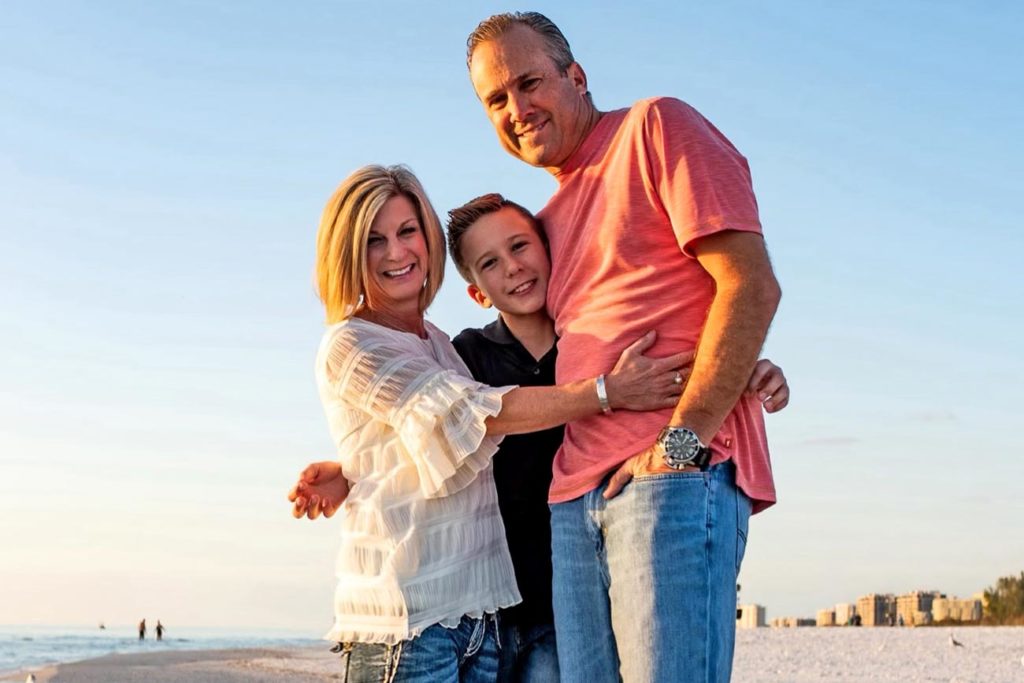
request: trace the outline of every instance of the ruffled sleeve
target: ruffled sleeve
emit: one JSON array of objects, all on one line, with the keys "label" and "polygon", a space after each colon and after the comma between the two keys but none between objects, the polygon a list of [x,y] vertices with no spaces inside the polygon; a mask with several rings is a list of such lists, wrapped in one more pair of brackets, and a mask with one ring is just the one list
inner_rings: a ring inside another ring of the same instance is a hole
[{"label": "ruffled sleeve", "polygon": [[395,431],[417,471],[421,492],[428,497],[448,496],[466,486],[488,465],[501,440],[486,436],[486,419],[501,412],[503,394],[515,387],[494,388],[477,382],[441,365],[426,353],[418,354],[402,348],[389,339],[346,326],[338,329],[330,339],[326,360],[328,380],[343,402],[391,426]]}]

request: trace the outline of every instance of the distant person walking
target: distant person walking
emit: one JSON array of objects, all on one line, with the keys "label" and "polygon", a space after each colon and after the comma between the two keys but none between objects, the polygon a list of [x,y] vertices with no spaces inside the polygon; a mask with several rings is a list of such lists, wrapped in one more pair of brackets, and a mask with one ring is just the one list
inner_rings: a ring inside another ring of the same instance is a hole
[{"label": "distant person walking", "polygon": [[160,641],[162,640],[162,636],[165,628],[158,619],[155,629],[157,640]]},{"label": "distant person walking", "polygon": [[142,619],[139,623],[138,628],[139,640],[144,640],[146,635],[146,620]]}]

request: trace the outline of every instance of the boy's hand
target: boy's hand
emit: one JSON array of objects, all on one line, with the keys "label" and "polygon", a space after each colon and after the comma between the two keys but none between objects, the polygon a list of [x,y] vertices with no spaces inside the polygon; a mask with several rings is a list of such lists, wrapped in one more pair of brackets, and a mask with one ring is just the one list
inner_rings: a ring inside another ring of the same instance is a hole
[{"label": "boy's hand", "polygon": [[760,359],[756,364],[747,386],[746,393],[751,396],[756,395],[767,413],[774,413],[780,411],[788,405],[790,394],[788,383],[781,368],[766,359]]},{"label": "boy's hand", "polygon": [[312,521],[322,514],[328,518],[332,517],[348,495],[350,486],[343,474],[340,464],[335,461],[313,462],[302,471],[297,482],[288,493],[288,500],[293,503],[292,515],[297,519],[305,515]]}]

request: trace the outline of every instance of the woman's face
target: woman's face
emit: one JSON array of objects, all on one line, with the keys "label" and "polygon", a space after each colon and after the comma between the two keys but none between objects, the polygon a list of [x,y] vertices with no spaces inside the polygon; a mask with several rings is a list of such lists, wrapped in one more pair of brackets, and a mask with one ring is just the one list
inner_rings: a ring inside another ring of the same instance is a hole
[{"label": "woman's face", "polygon": [[400,195],[387,200],[371,225],[367,240],[367,265],[374,308],[390,308],[403,309],[412,304],[418,307],[420,294],[428,274],[429,255],[424,233],[413,204],[408,198]]}]

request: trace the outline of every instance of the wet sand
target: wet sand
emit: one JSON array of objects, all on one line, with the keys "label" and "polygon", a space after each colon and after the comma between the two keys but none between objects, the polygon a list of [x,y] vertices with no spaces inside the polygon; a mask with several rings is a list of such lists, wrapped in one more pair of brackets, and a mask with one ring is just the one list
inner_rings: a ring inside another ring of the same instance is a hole
[{"label": "wet sand", "polygon": [[29,673],[35,673],[37,683],[278,683],[316,683],[339,680],[341,671],[337,655],[330,653],[327,644],[305,648],[213,650],[205,651],[170,651],[140,654],[115,654],[75,663],[25,671],[0,677],[0,681],[24,683]]}]

